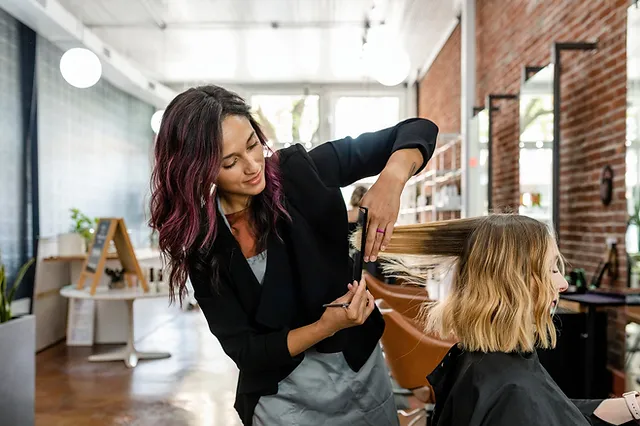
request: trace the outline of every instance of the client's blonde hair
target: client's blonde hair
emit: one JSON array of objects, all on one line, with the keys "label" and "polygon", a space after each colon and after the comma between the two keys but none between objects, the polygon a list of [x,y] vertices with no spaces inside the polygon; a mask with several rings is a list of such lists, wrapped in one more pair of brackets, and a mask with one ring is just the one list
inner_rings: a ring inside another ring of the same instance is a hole
[{"label": "client's blonde hair", "polygon": [[556,250],[554,237],[546,225],[529,217],[507,214],[493,214],[488,216],[397,227],[385,252],[381,254],[384,269],[393,275],[422,280],[427,266],[433,263],[433,257],[453,258],[454,273],[449,294],[443,301],[426,305],[425,312],[426,331],[444,337],[455,336],[465,350],[487,352],[531,352],[537,347],[548,348],[556,346],[556,335],[550,312],[551,305],[558,292],[552,281],[551,269],[546,260],[549,250]]}]

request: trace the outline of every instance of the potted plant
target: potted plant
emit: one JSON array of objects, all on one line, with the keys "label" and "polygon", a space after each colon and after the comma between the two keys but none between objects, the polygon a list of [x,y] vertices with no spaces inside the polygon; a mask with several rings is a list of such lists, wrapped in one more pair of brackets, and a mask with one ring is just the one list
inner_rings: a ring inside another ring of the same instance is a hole
[{"label": "potted plant", "polygon": [[5,265],[1,263],[1,257],[0,259],[0,324],[7,322],[13,319],[11,308],[12,303],[16,293],[28,269],[34,261],[32,258],[21,267],[15,280],[12,288],[8,289]]},{"label": "potted plant", "polygon": [[14,317],[11,310],[11,304],[26,272],[33,262],[33,258],[21,267],[14,282],[13,287],[8,288],[8,280],[5,268],[0,259],[0,361],[0,378],[0,411],[3,424],[20,425],[34,424],[35,376],[35,318],[32,314]]},{"label": "potted plant", "polygon": [[59,255],[76,255],[86,253],[93,237],[94,228],[96,221],[94,218],[93,220],[76,208],[70,209],[72,225],[71,224],[70,232],[58,235],[58,251]]}]

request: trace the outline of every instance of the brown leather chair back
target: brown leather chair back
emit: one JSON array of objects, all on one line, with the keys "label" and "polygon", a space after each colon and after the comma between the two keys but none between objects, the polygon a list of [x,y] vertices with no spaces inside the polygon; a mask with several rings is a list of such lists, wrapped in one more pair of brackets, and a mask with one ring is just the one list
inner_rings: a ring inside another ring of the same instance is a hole
[{"label": "brown leather chair back", "polygon": [[417,322],[424,304],[430,301],[426,289],[419,287],[412,286],[392,285],[386,284],[368,274],[364,275],[368,290],[377,299],[383,299],[388,305],[392,309],[412,320]]},{"label": "brown leather chair back", "polygon": [[410,390],[430,385],[425,377],[431,373],[444,357],[454,343],[445,341],[428,336],[412,325],[410,321],[399,313],[391,309],[382,309],[386,325],[384,333],[381,340],[387,364],[393,377],[401,387]]},{"label": "brown leather chair back", "polygon": [[366,280],[370,280],[375,287],[398,293],[412,295],[416,294],[421,295],[428,295],[426,287],[408,283],[403,283],[399,278],[395,284],[389,284],[384,282],[377,278],[373,275],[366,271],[364,271],[363,275]]}]

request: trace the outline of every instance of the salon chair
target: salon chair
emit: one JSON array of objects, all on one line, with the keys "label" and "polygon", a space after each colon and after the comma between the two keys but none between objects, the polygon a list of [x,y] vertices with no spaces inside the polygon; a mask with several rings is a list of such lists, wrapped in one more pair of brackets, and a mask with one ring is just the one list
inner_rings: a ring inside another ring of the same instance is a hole
[{"label": "salon chair", "polygon": [[388,307],[405,316],[413,322],[418,322],[424,304],[430,302],[426,289],[422,287],[406,285],[392,285],[386,284],[365,272],[364,277],[368,289],[375,299],[383,299],[388,305]]},{"label": "salon chair", "polygon": [[430,336],[420,331],[410,319],[391,308],[382,300],[379,305],[386,324],[385,330],[381,340],[386,362],[393,377],[399,386],[410,391],[425,406],[408,412],[401,410],[397,411],[402,417],[412,418],[408,426],[412,426],[426,417],[427,425],[429,425],[435,402],[434,392],[426,377],[430,374],[444,357],[454,343],[441,340]]},{"label": "salon chair", "polygon": [[388,291],[411,295],[416,294],[423,295],[427,293],[426,287],[418,285],[411,283],[404,283],[401,279],[397,279],[394,284],[390,284],[385,282],[378,277],[366,271],[363,274],[366,280],[371,280],[373,284],[377,288],[381,288]]}]

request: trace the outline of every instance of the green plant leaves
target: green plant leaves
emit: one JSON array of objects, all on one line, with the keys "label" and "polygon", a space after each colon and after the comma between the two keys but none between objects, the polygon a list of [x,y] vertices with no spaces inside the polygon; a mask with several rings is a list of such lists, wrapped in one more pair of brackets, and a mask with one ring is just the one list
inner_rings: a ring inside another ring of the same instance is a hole
[{"label": "green plant leaves", "polygon": [[87,246],[89,246],[93,238],[92,230],[96,227],[98,222],[99,222],[99,218],[91,219],[86,215],[76,208],[70,208],[72,222],[71,231],[78,234],[83,237],[86,242]]},{"label": "green plant leaves", "polygon": [[7,293],[7,279],[4,265],[0,263],[0,323],[7,322],[12,318],[11,309],[11,304],[19,287],[21,284],[24,277],[30,266],[34,263],[35,259],[32,258],[20,267],[12,288]]}]

